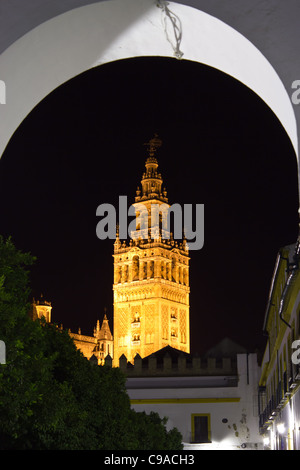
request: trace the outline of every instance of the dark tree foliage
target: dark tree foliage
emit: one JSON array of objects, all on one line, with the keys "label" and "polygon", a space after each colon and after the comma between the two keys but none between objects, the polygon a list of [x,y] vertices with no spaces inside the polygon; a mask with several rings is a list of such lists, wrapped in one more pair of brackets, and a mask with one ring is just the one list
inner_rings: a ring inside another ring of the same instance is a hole
[{"label": "dark tree foliage", "polygon": [[178,450],[182,448],[181,436],[176,428],[169,431],[166,428],[166,419],[161,419],[157,413],[148,414],[135,412],[131,408],[125,385],[125,377],[118,368],[100,367],[90,363],[75,346],[67,332],[39,320],[33,321],[28,314],[30,310],[29,270],[35,259],[29,254],[18,251],[10,239],[4,240],[0,235],[0,339],[6,343],[6,364],[0,365],[0,449],[71,450]]}]

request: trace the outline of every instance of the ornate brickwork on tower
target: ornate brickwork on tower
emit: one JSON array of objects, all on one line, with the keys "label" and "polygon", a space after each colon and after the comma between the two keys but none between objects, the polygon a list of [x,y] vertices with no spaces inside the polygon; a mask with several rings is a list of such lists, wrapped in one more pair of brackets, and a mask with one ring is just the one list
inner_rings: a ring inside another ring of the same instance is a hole
[{"label": "ornate brickwork on tower", "polygon": [[[168,345],[188,353],[190,348],[189,305],[189,256],[186,241],[179,242],[173,239],[172,233],[167,231],[162,223],[162,217],[158,215],[154,217],[155,212],[150,210],[156,205],[163,214],[169,206],[166,189],[162,189],[163,180],[158,170],[156,152],[162,143],[156,136],[148,143],[148,156],[145,163],[146,168],[141,181],[141,188],[137,189],[134,206],[138,218],[136,230],[132,232],[130,241],[120,241],[118,232],[114,246],[114,359],[115,365],[119,366],[119,358],[124,354],[129,361],[133,361],[136,354],[145,357]],[[147,229],[143,223],[144,220],[148,221]]]}]

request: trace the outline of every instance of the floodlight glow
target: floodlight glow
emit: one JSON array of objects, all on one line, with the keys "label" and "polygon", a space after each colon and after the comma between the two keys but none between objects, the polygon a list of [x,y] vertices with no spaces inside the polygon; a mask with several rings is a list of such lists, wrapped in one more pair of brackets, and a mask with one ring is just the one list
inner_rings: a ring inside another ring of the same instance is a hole
[{"label": "floodlight glow", "polygon": [[283,423],[279,423],[277,426],[277,430],[279,434],[283,434],[285,431],[285,427]]}]

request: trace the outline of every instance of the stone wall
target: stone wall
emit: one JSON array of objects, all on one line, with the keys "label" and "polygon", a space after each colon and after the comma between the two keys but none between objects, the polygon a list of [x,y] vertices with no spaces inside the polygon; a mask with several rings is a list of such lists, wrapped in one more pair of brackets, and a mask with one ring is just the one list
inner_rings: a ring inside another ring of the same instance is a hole
[{"label": "stone wall", "polygon": [[[166,352],[163,357],[158,358],[154,354],[143,359],[138,355],[135,356],[133,364],[129,362],[124,355],[119,358],[119,368],[129,377],[186,376],[237,376],[237,364],[236,360],[229,357],[225,357],[221,359],[217,359],[212,357],[204,358],[182,354],[172,358],[171,354]],[[108,356],[105,363],[111,366],[112,359]]]}]

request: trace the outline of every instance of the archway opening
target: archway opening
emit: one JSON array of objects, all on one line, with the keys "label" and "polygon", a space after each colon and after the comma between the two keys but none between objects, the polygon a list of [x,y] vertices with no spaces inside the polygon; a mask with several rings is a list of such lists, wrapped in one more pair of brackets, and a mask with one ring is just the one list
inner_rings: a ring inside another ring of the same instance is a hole
[{"label": "archway opening", "polygon": [[277,117],[255,93],[233,78],[215,69],[195,62],[158,57],[141,57],[112,62],[83,73],[53,91],[30,113],[14,134],[0,162],[0,182],[3,235],[12,235],[18,247],[37,255],[38,263],[33,274],[33,287],[53,302],[53,320],[75,330],[80,326],[83,331],[91,330],[105,308],[112,310],[112,240],[100,241],[95,235],[97,205],[105,202],[118,206],[118,196],[126,194],[131,204],[144,169],[145,155],[144,145],[156,131],[164,142],[159,157],[159,167],[167,189],[170,203],[205,203],[205,241],[203,250],[192,252],[190,276],[191,296],[191,350],[200,352],[227,335],[252,349],[261,344],[261,326],[276,253],[281,245],[294,242],[298,234],[297,210],[298,206],[297,163],[291,142]]}]

